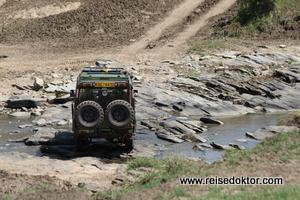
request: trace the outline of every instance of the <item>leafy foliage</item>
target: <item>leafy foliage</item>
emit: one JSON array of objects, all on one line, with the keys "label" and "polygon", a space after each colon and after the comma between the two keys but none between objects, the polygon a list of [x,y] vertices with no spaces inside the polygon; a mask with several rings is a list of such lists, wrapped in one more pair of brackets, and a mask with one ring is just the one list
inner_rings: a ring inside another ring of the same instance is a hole
[{"label": "leafy foliage", "polygon": [[276,7],[276,0],[238,0],[239,5],[240,3],[241,8],[238,14],[238,20],[241,24],[242,25],[246,25],[250,22],[252,21],[256,21],[258,19],[262,19],[260,18],[267,17],[270,13],[270,12],[274,11]]}]

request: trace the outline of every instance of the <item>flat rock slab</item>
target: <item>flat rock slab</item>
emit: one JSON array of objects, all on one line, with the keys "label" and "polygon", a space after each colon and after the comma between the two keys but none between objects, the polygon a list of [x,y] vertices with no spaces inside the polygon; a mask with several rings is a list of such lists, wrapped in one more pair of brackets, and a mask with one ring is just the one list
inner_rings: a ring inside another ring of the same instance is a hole
[{"label": "flat rock slab", "polygon": [[198,134],[188,133],[190,134],[184,134],[182,137],[182,139],[186,140],[184,141],[195,142],[201,142],[203,143],[208,141],[208,138],[205,137]]},{"label": "flat rock slab", "polygon": [[219,124],[220,125],[224,124],[222,121],[210,118],[200,118],[200,121],[204,123],[215,124]]},{"label": "flat rock slab", "polygon": [[241,150],[245,150],[246,148],[245,147],[235,143],[229,143],[229,146],[234,147],[236,149]]},{"label": "flat rock slab", "polygon": [[44,176],[55,177],[59,183],[59,181],[66,181],[72,185],[72,187],[77,187],[79,183],[84,184],[85,188],[90,191],[102,191],[107,190],[113,188],[112,182],[118,173],[125,171],[126,164],[118,164],[112,163],[108,164],[103,162],[98,158],[94,157],[79,157],[67,160],[65,159],[54,158],[45,156],[40,157],[29,155],[25,153],[11,152],[7,152],[5,153],[1,153],[0,158],[2,162],[1,166],[1,170],[5,170],[11,173],[32,175],[35,176]]},{"label": "flat rock slab", "polygon": [[164,121],[160,123],[160,126],[164,127],[167,130],[175,134],[175,135],[186,134],[195,134],[196,132],[194,130],[190,129],[181,123],[180,123],[176,121]]},{"label": "flat rock slab", "polygon": [[9,115],[16,118],[28,118],[32,115],[28,112],[16,112]]},{"label": "flat rock slab", "polygon": [[170,133],[171,134],[166,134],[162,132],[156,132],[157,137],[161,139],[170,141],[176,143],[180,143],[184,141],[184,140],[181,139],[177,137]]},{"label": "flat rock slab", "polygon": [[74,144],[73,135],[73,133],[69,131],[56,129],[52,127],[39,127],[36,132],[32,135],[28,137],[28,138],[25,142],[26,145],[41,145],[45,144],[54,145],[59,145]]},{"label": "flat rock slab", "polygon": [[298,131],[298,128],[295,126],[269,126],[265,128],[262,128],[258,130],[253,133],[247,132],[246,135],[247,136],[254,139],[258,140],[262,140],[268,137],[271,137],[275,135],[273,134],[280,133],[294,131]]},{"label": "flat rock slab", "polygon": [[212,142],[211,145],[211,146],[215,148],[215,149],[224,150],[234,149],[235,148],[227,145],[223,145],[216,143]]}]

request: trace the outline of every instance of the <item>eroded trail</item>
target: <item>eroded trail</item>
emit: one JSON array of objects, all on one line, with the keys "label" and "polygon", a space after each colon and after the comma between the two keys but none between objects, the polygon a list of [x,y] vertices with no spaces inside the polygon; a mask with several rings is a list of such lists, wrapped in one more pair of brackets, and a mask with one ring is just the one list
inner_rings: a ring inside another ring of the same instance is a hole
[{"label": "eroded trail", "polygon": [[187,0],[176,9],[166,18],[152,29],[140,40],[123,49],[122,53],[127,53],[132,58],[139,58],[160,60],[171,59],[176,59],[181,58],[179,54],[182,50],[183,47],[186,42],[209,23],[210,18],[218,15],[223,13],[229,9],[237,0],[222,0],[217,4],[213,7],[203,16],[198,20],[194,22],[181,32],[170,42],[160,47],[154,48],[150,50],[146,51],[146,46],[152,41],[159,39],[164,30],[171,26],[182,21],[186,17],[204,1]]},{"label": "eroded trail", "polygon": [[152,41],[159,39],[162,33],[166,28],[174,25],[181,22],[184,18],[188,16],[193,10],[197,8],[197,6],[204,2],[206,0],[186,0],[185,2],[181,4],[178,8],[174,9],[169,15],[154,27],[150,30],[147,33],[142,39],[126,47],[123,51],[125,54],[129,52],[133,54],[137,53],[138,52],[142,49],[146,47],[149,42]]}]

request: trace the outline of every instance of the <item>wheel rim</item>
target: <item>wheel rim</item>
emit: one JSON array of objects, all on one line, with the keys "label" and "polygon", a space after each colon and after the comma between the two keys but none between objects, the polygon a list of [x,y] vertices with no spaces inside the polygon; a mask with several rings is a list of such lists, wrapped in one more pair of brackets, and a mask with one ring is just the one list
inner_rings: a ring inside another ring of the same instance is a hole
[{"label": "wheel rim", "polygon": [[85,121],[90,122],[94,121],[95,117],[95,112],[93,110],[87,109],[89,110],[85,110],[83,113],[83,116],[82,116]]},{"label": "wheel rim", "polygon": [[125,120],[126,118],[126,112],[122,109],[116,109],[113,113],[113,117],[116,121],[120,122]]}]

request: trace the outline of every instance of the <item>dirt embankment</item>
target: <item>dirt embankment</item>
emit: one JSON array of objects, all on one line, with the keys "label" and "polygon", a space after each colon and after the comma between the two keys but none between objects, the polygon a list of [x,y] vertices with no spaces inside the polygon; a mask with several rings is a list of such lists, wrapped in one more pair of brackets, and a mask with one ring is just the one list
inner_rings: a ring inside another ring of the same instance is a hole
[{"label": "dirt embankment", "polygon": [[78,49],[98,47],[102,48],[113,47],[129,43],[131,39],[136,39],[163,17],[167,13],[184,0],[145,1],[147,0],[127,1],[113,1],[107,0],[97,1],[89,0],[85,1],[75,0],[68,1],[67,3],[56,0],[29,1],[19,1],[7,0],[2,2],[0,9],[1,15],[0,19],[2,27],[0,34],[3,38],[11,43],[35,42],[44,42],[49,44],[49,47],[68,48]]}]

